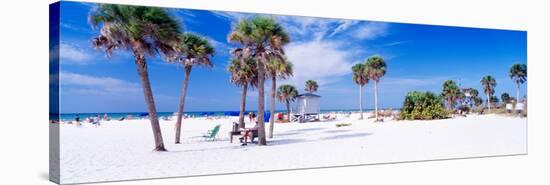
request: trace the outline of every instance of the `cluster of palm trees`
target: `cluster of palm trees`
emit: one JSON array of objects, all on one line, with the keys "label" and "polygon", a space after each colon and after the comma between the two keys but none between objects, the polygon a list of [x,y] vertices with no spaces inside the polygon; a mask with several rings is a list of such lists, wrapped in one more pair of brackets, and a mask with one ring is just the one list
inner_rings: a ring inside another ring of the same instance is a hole
[{"label": "cluster of palm trees", "polygon": [[360,118],[358,119],[363,119],[363,88],[370,80],[374,81],[374,101],[375,113],[376,121],[379,121],[378,100],[378,84],[381,78],[386,74],[387,68],[386,63],[382,57],[378,56],[373,56],[366,59],[365,63],[359,63],[352,66],[352,72],[353,74],[352,79],[355,83],[359,85],[360,113]]},{"label": "cluster of palm trees", "polygon": [[[240,46],[232,51],[232,62],[228,69],[231,74],[231,81],[236,84],[243,87],[243,91],[239,121],[239,126],[244,127],[244,116],[246,92],[246,85],[250,84],[253,87],[257,87],[258,95],[257,120],[259,145],[266,145],[266,139],[264,114],[265,108],[264,85],[266,77],[271,79],[270,108],[271,115],[274,115],[275,108],[276,84],[276,79],[285,79],[293,74],[292,65],[286,58],[283,46],[290,42],[290,38],[281,25],[271,18],[258,16],[252,18],[240,20],[233,28],[228,37],[228,41]],[[270,116],[270,127],[269,138],[273,137],[274,116]],[[244,77],[241,75],[249,75]]]},{"label": "cluster of palm trees", "polygon": [[[147,67],[146,56],[162,55],[167,62],[178,64],[184,68],[184,77],[182,83],[181,95],[177,110],[177,117],[175,127],[175,144],[180,143],[181,131],[186,95],[191,72],[194,66],[213,68],[212,58],[215,50],[211,43],[206,39],[196,34],[183,32],[178,21],[169,15],[164,8],[103,4],[90,14],[89,19],[93,27],[100,27],[100,34],[92,39],[93,46],[98,49],[104,49],[109,58],[116,49],[131,51],[134,56],[136,66],[143,90],[155,141],[154,151],[166,151],[163,141]],[[275,99],[286,103],[287,109],[289,115],[289,104],[298,94],[296,88],[290,85],[281,85],[277,91],[277,80],[289,78],[293,73],[292,63],[287,60],[283,48],[290,40],[283,27],[272,18],[259,16],[242,20],[235,25],[228,36],[228,42],[240,46],[230,52],[232,56],[228,69],[231,82],[242,88],[242,93],[239,117],[239,127],[244,128],[244,115],[248,89],[258,88],[258,125],[259,145],[266,145],[266,136],[264,122],[265,101],[264,96],[264,84],[266,78],[271,79],[270,108],[271,115],[275,114]],[[314,92],[319,87],[315,81],[308,81],[306,87],[307,92]],[[274,116],[271,116],[269,138],[273,138]]]},{"label": "cluster of palm trees", "polygon": [[[443,90],[441,95],[446,101],[448,109],[453,109],[458,101],[465,99],[465,92],[469,94],[470,101],[474,103],[477,106],[481,105],[483,101],[479,96],[479,91],[473,88],[461,89],[453,80],[448,80],[443,83]],[[511,100],[520,100],[520,88],[521,84],[525,83],[527,79],[527,68],[526,64],[514,64],[510,69],[508,75],[517,86],[516,93],[516,97],[510,97],[508,93],[504,93],[500,96],[503,103],[507,103]],[[496,79],[490,75],[482,77],[480,81],[483,88],[483,91],[486,96],[486,108],[490,111],[493,104],[498,102],[498,98],[494,95],[497,84]]]}]

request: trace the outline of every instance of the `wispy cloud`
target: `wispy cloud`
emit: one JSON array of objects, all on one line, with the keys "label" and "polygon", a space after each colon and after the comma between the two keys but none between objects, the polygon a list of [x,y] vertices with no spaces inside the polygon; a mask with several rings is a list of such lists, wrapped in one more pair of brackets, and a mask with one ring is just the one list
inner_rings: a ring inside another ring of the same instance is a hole
[{"label": "wispy cloud", "polygon": [[75,31],[89,33],[94,33],[94,30],[90,27],[86,27],[78,26],[65,22],[61,22],[60,24],[61,28],[69,29]]},{"label": "wispy cloud", "polygon": [[351,36],[357,39],[365,39],[369,40],[388,35],[388,30],[389,26],[387,23],[373,22],[368,22],[360,25],[352,31]]},{"label": "wispy cloud", "polygon": [[393,46],[404,44],[409,42],[411,41],[395,41],[397,42],[392,42],[384,44],[384,46],[390,47]]},{"label": "wispy cloud", "polygon": [[89,64],[93,57],[91,53],[85,49],[78,46],[62,42],[59,46],[59,55],[60,63],[67,64],[77,64],[82,65]]},{"label": "wispy cloud", "polygon": [[330,35],[331,36],[335,35],[336,34],[346,30],[352,26],[353,26],[360,22],[359,21],[353,20],[342,20],[340,21],[340,25],[338,25]]},{"label": "wispy cloud", "polygon": [[67,93],[72,93],[92,95],[113,96],[125,96],[138,94],[140,92],[140,88],[139,84],[115,78],[109,77],[104,77],[81,74],[69,72],[62,72],[59,74],[60,80],[60,84]]},{"label": "wispy cloud", "polygon": [[251,13],[243,13],[237,12],[219,11],[211,11],[212,14],[220,18],[225,19],[231,22],[236,22],[240,20],[246,18],[251,17],[255,14]]}]

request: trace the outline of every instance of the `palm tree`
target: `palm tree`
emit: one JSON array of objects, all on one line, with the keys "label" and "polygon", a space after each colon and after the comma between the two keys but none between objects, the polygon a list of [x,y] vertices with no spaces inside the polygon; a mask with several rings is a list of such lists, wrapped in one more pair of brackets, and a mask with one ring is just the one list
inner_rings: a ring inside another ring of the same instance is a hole
[{"label": "palm tree", "polygon": [[283,101],[286,103],[287,115],[287,121],[290,121],[290,101],[294,101],[295,97],[298,95],[298,91],[297,90],[294,86],[286,84],[284,85],[279,86],[277,93],[277,97],[280,102],[284,102]]},{"label": "palm tree", "polygon": [[481,79],[481,83],[484,89],[484,91],[487,97],[487,106],[490,112],[491,109],[491,105],[490,107],[491,102],[490,100],[495,91],[495,88],[497,84],[495,79],[491,76],[490,75],[486,76]]},{"label": "palm tree", "polygon": [[477,89],[471,88],[468,91],[468,92],[470,96],[469,95],[469,99],[472,105],[472,102],[475,106],[476,102],[476,99],[480,98],[478,97],[479,95],[479,91]]},{"label": "palm tree", "polygon": [[264,96],[265,65],[270,59],[277,58],[284,61],[284,53],[283,46],[289,42],[289,35],[284,31],[283,27],[272,18],[257,16],[252,18],[239,21],[233,28],[232,32],[228,36],[228,41],[239,44],[242,46],[243,55],[253,57],[257,63],[258,79],[258,127],[259,145],[266,145],[264,118],[265,105]]},{"label": "palm tree", "polygon": [[510,95],[509,94],[505,92],[506,93],[502,93],[501,95],[501,99],[504,104],[509,103],[511,99]]},{"label": "palm tree", "polygon": [[447,105],[449,110],[452,110],[454,105],[456,101],[459,97],[461,93],[459,88],[455,82],[451,80],[448,80],[443,83],[443,90],[442,95],[447,101]]},{"label": "palm tree", "polygon": [[520,90],[520,84],[523,84],[527,79],[527,68],[526,64],[514,64],[510,69],[509,74],[510,78],[517,84],[516,97],[516,98],[519,102],[520,98],[520,94],[519,96]]},{"label": "palm tree", "polygon": [[251,58],[242,58],[242,51],[238,50],[232,52],[233,58],[228,66],[228,70],[231,75],[230,81],[238,86],[242,87],[242,91],[240,108],[239,117],[239,128],[245,128],[244,117],[245,108],[246,104],[246,100],[247,92],[248,88],[253,88],[257,86],[257,77],[256,62]]},{"label": "palm tree", "polygon": [[383,58],[378,56],[373,56],[369,58],[368,58],[365,64],[365,73],[368,75],[369,79],[375,80],[374,81],[374,86],[375,114],[377,122],[379,120],[378,105],[378,83],[382,77],[386,74],[387,68],[387,66]]},{"label": "palm tree", "polygon": [[368,76],[365,72],[365,64],[362,64],[361,63],[354,65],[352,68],[353,75],[352,79],[355,83],[359,85],[359,91],[360,97],[359,95],[360,101],[360,117],[359,119],[363,120],[363,86],[369,82],[369,80]]},{"label": "palm tree", "polygon": [[305,84],[305,91],[306,91],[310,93],[316,92],[317,91],[319,86],[316,81],[312,80],[307,80]]},{"label": "palm tree", "polygon": [[179,56],[176,57],[177,63],[183,65],[185,70],[185,74],[182,86],[180,101],[179,101],[175,128],[176,132],[175,137],[175,143],[180,144],[181,127],[185,101],[186,97],[186,93],[191,72],[193,66],[201,66],[209,68],[213,68],[213,64],[210,58],[214,53],[214,49],[207,39],[205,39],[197,35],[190,33],[185,33],[180,35],[179,39],[180,43],[175,47],[179,53]]},{"label": "palm tree", "polygon": [[275,116],[275,110],[276,86],[276,82],[277,78],[285,79],[288,77],[292,76],[293,70],[292,63],[289,62],[285,60],[281,60],[278,58],[273,58],[266,63],[266,70],[267,76],[271,78],[271,82],[270,105],[270,127],[268,136],[269,138],[273,138],[273,133]]},{"label": "palm tree", "polygon": [[168,59],[175,54],[173,47],[178,40],[178,35],[180,32],[180,27],[177,21],[169,15],[165,9],[153,7],[101,4],[97,9],[92,12],[89,17],[90,23],[95,27],[102,26],[99,36],[92,39],[92,45],[96,48],[103,48],[109,58],[115,49],[125,49],[133,53],[137,70],[141,83],[153,132],[155,145],[154,151],[166,151],[164,145],[155,105],[154,99],[148,74],[146,59],[146,55],[153,56],[159,52],[165,54]]}]

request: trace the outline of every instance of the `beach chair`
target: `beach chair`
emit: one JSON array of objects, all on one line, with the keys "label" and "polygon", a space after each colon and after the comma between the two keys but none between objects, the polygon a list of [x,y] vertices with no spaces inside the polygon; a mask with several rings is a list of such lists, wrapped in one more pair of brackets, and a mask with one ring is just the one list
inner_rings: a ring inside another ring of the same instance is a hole
[{"label": "beach chair", "polygon": [[208,130],[207,133],[205,133],[202,137],[206,139],[204,140],[209,140],[214,141],[216,138],[218,132],[219,132],[221,125],[220,126],[219,124],[215,126],[212,130]]}]

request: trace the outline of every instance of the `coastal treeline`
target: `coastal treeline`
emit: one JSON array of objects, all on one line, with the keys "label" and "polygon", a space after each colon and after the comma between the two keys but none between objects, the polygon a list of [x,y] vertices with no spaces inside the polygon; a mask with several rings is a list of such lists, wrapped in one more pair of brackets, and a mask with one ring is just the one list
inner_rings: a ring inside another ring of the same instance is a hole
[{"label": "coastal treeline", "polygon": [[[166,151],[160,127],[148,70],[147,59],[159,56],[167,62],[184,68],[180,95],[176,115],[174,143],[180,143],[182,125],[188,87],[192,69],[196,67],[211,68],[215,65],[212,60],[216,50],[207,38],[198,34],[184,31],[178,19],[172,16],[166,9],[155,7],[101,4],[89,14],[89,21],[93,28],[100,28],[99,34],[92,38],[92,46],[97,49],[102,49],[109,58],[115,50],[130,52],[134,58],[134,62],[141,84],[154,138],[154,151]],[[227,70],[230,75],[229,81],[241,89],[241,99],[239,109],[238,127],[245,128],[244,116],[246,109],[247,94],[250,89],[257,89],[257,107],[258,145],[267,145],[266,137],[272,138],[275,118],[275,104],[277,100],[286,106],[286,121],[290,121],[290,104],[298,95],[297,88],[289,84],[277,85],[277,81],[292,77],[294,73],[292,62],[285,56],[284,46],[292,41],[282,24],[270,17],[255,16],[239,20],[233,25],[227,36],[227,41],[237,47],[230,51],[231,56]],[[400,115],[400,119],[442,119],[457,111],[466,111],[484,105],[489,111],[500,101],[495,95],[496,79],[489,75],[481,78],[482,92],[472,88],[462,88],[452,80],[444,81],[441,95],[430,92],[411,92],[406,95]],[[363,87],[370,82],[374,82],[374,113],[375,121],[382,121],[379,109],[379,82],[386,75],[388,68],[386,61],[380,56],[370,56],[362,63],[354,65],[351,69],[353,82],[359,86],[359,99],[360,119],[363,119]],[[517,86],[515,98],[506,93],[500,96],[503,103],[516,102],[520,100],[520,86],[527,81],[527,68],[525,64],[515,64],[510,68],[509,76]],[[269,96],[270,129],[266,134],[264,115],[266,111],[265,88],[266,79],[270,81]],[[320,88],[316,80],[306,80],[304,91],[314,93]],[[480,97],[480,93],[485,94],[485,101]]]},{"label": "coastal treeline", "polygon": [[[506,92],[501,94],[500,99],[494,95],[497,82],[493,76],[488,75],[481,78],[480,83],[483,88],[483,92],[485,96],[485,100],[479,96],[479,91],[474,88],[461,88],[457,83],[452,80],[448,80],[443,83],[441,95],[437,95],[431,92],[418,92],[416,91],[408,93],[404,101],[402,109],[400,113],[400,119],[417,120],[422,120],[441,119],[448,118],[456,114],[463,115],[474,111],[478,113],[482,114],[486,111],[490,113],[496,113],[512,111],[513,107],[518,106],[518,103],[523,103],[522,108],[525,109],[526,97],[521,100],[519,92],[521,85],[527,81],[527,66],[524,64],[515,64],[510,67],[508,75],[513,82],[517,85],[516,93],[516,97],[512,97]],[[521,116],[526,116],[526,111],[522,110]]]}]

